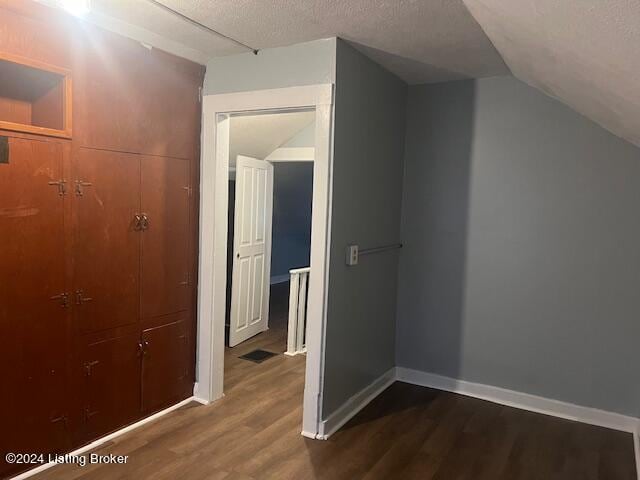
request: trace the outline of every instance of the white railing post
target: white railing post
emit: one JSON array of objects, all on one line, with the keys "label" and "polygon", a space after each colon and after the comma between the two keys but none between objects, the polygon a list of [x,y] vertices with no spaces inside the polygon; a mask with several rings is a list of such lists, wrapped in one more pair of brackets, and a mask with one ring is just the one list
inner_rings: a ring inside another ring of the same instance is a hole
[{"label": "white railing post", "polygon": [[297,324],[298,298],[299,274],[295,273],[291,273],[290,282],[290,293],[289,302],[288,321],[287,344],[287,349],[286,354],[291,355],[296,355],[296,332]]},{"label": "white railing post", "polygon": [[308,275],[309,277],[310,267],[295,269],[290,270],[290,290],[287,339],[287,351],[284,353],[291,356],[306,352],[305,343],[306,314]]}]

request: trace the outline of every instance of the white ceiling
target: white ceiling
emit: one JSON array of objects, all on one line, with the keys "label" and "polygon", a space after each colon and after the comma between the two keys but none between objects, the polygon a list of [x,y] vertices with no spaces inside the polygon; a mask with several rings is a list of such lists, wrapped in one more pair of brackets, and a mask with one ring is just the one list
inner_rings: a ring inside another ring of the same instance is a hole
[{"label": "white ceiling", "polygon": [[[193,19],[255,48],[260,49],[337,36],[349,41],[373,59],[411,84],[507,74],[508,70],[497,52],[461,0],[167,0],[160,0],[166,5]],[[170,14],[146,0],[90,0],[93,14],[118,19],[164,36],[210,57],[226,55],[248,51],[233,43],[210,34]]]},{"label": "white ceiling", "polygon": [[464,0],[470,10],[483,27],[515,76],[527,83],[562,101],[577,111],[597,122],[615,134],[640,146],[640,0]]},{"label": "white ceiling", "polygon": [[[337,36],[347,40],[370,57],[411,84],[415,84],[511,74],[551,95],[620,136],[640,146],[640,0],[191,0],[160,0],[166,5],[194,19],[255,48],[260,49]],[[174,47],[181,44],[184,55],[196,60],[245,52],[242,47],[206,32],[170,14],[146,0],[91,0],[93,15],[101,19],[110,18],[154,34],[171,43],[158,46],[180,54]]]},{"label": "white ceiling", "polygon": [[314,121],[316,112],[309,112],[297,112],[253,115],[233,116],[230,121],[230,166],[235,166],[236,155],[243,155],[263,159]]}]

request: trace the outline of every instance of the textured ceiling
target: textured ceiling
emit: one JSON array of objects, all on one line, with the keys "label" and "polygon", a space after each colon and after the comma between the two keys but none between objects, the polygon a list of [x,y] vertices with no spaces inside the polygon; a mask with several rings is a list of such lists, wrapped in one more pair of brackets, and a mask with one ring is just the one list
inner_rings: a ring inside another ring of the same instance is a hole
[{"label": "textured ceiling", "polygon": [[[259,49],[288,45],[316,39],[337,36],[349,41],[358,49],[411,84],[415,84],[510,74],[555,97],[619,136],[640,146],[640,0],[189,0],[160,0],[163,4],[242,42]],[[167,39],[169,43],[155,45],[197,60],[247,51],[238,45],[204,31],[170,14],[147,0],[91,0],[93,21],[103,23],[109,18],[119,22],[152,33],[151,39]]]},{"label": "textured ceiling", "polygon": [[237,154],[263,159],[314,121],[315,117],[315,111],[302,112],[233,116],[230,122],[230,166],[235,166]]},{"label": "textured ceiling", "polygon": [[[338,36],[353,43],[360,50],[410,83],[421,83],[507,74],[508,70],[502,59],[461,0],[165,0],[162,3],[226,35],[259,49],[293,44],[316,39]],[[244,52],[243,48],[207,33],[190,24],[171,15],[146,0],[91,0],[91,8],[95,15],[109,16],[166,37],[212,57]]]},{"label": "textured ceiling", "polygon": [[640,146],[640,1],[634,0],[465,0],[466,5],[484,29],[516,77],[558,99],[615,134]]}]

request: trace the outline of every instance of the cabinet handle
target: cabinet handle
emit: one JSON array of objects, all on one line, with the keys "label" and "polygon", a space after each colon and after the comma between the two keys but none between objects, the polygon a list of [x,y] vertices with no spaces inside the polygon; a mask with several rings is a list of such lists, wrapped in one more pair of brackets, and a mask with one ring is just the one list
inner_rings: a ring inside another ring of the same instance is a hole
[{"label": "cabinet handle", "polygon": [[142,216],[138,214],[135,214],[134,217],[134,230],[137,231],[143,230],[142,229]]},{"label": "cabinet handle", "polygon": [[147,230],[149,227],[149,219],[146,213],[143,213],[141,216],[141,227],[143,231]]},{"label": "cabinet handle", "polygon": [[143,357],[147,355],[148,354],[147,349],[149,342],[145,340],[144,341],[140,341],[137,345],[138,349],[138,355],[139,357]]}]

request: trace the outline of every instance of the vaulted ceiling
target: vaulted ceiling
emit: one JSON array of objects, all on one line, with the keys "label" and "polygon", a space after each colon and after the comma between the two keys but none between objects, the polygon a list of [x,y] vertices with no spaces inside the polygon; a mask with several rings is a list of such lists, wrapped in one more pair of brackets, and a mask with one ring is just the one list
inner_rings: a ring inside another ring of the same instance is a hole
[{"label": "vaulted ceiling", "polygon": [[618,135],[640,146],[640,0],[464,0],[470,11],[481,25],[516,77],[554,97]]},{"label": "vaulted ceiling", "polygon": [[[621,137],[640,145],[640,0],[191,0],[159,0],[164,4],[197,21],[253,47],[261,49],[335,36],[345,39],[373,59],[411,84],[415,84],[510,74],[552,95]],[[113,19],[147,30],[181,46],[197,60],[247,51],[230,41],[212,35],[158,7],[148,0],[91,0],[93,16]]]},{"label": "vaulted ceiling", "polygon": [[237,154],[263,159],[314,121],[316,112],[309,111],[270,114],[246,115],[232,116],[230,123],[229,162],[230,166],[235,166]]}]

